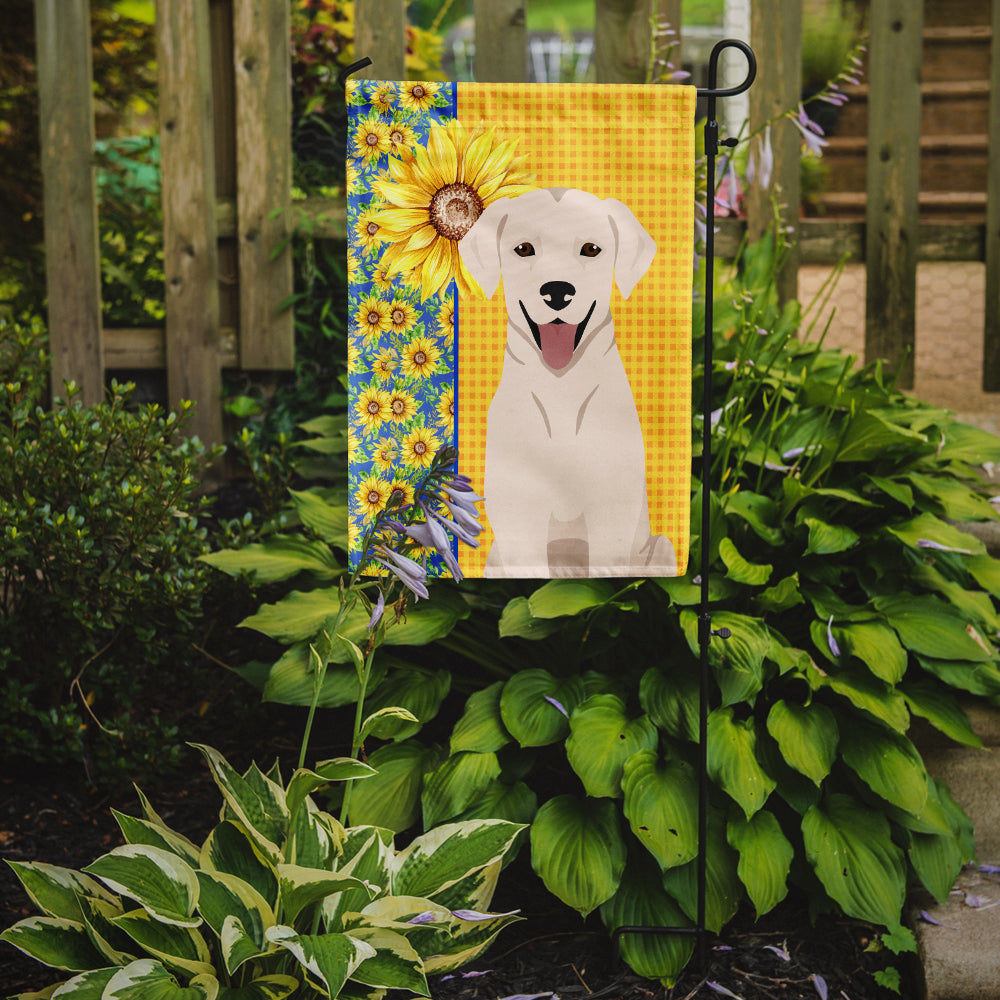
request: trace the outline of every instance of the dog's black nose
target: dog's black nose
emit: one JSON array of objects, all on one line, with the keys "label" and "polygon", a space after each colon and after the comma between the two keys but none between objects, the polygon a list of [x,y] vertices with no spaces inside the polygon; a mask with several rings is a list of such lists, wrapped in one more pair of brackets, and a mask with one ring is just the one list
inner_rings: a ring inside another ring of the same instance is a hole
[{"label": "dog's black nose", "polygon": [[557,311],[563,309],[571,302],[576,290],[572,284],[564,281],[550,281],[543,284],[540,288],[540,294],[548,306]]}]

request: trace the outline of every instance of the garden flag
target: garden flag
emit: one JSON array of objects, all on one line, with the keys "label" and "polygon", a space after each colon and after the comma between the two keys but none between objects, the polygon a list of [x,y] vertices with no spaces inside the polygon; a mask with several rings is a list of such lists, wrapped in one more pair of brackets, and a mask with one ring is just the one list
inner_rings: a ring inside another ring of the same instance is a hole
[{"label": "garden flag", "polygon": [[[457,445],[460,470],[485,499],[480,547],[456,553],[466,576],[509,577],[673,576],[685,573],[688,552],[691,454],[690,381],[694,182],[694,88],[677,86],[477,84],[353,81],[348,81],[349,469],[349,529],[354,567],[365,528],[398,490],[408,500],[440,447]],[[438,555],[430,555],[429,575],[446,575]]]}]

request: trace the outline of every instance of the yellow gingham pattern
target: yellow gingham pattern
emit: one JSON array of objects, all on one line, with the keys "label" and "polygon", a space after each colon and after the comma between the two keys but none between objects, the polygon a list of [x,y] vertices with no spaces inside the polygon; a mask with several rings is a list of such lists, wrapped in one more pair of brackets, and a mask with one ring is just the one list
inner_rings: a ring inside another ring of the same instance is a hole
[{"label": "yellow gingham pattern", "polygon": [[[655,241],[658,254],[627,302],[615,293],[612,305],[618,346],[632,389],[644,435],[648,494],[652,533],[667,535],[676,550],[679,575],[684,573],[688,557],[691,459],[691,314],[693,246],[695,88],[676,86],[564,84],[458,84],[458,119],[466,125],[485,124],[506,137],[519,137],[518,151],[539,187],[557,186],[583,189],[603,198],[614,197],[627,204]],[[485,463],[486,415],[501,373],[506,331],[506,312],[500,290],[491,300],[464,296],[460,302],[457,412],[461,469],[481,490]],[[460,547],[459,562],[467,576],[481,576],[493,535],[487,522],[477,550]]]}]

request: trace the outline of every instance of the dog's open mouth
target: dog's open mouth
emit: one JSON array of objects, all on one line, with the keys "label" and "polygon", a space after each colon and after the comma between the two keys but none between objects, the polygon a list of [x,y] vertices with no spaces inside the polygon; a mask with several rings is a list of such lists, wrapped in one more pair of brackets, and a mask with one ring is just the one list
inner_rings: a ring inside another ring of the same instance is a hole
[{"label": "dog's open mouth", "polygon": [[553,370],[561,370],[569,364],[577,347],[581,341],[585,330],[597,304],[595,299],[583,320],[578,324],[570,324],[559,318],[549,323],[539,324],[532,320],[522,302],[518,302],[545,363]]}]

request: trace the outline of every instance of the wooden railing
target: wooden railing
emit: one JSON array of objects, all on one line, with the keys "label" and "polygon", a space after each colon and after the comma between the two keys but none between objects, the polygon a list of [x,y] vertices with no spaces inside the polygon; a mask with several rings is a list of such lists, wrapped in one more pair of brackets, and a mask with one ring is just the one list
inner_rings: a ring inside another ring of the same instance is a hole
[{"label": "wooden railing", "polygon": [[[206,441],[222,440],[221,368],[280,370],[293,365],[292,314],[281,306],[292,290],[291,255],[284,246],[296,214],[307,216],[314,237],[346,238],[344,200],[312,200],[289,212],[291,170],[288,0],[157,0],[166,287],[166,326],[158,330],[105,330],[101,325],[87,0],[36,0],[51,348],[54,386],[73,378],[89,402],[100,398],[108,368],[166,368],[170,402],[189,397],[198,403],[196,431]],[[866,355],[898,363],[909,353],[903,384],[913,381],[917,261],[986,261],[983,388],[1000,391],[1000,151],[1000,0],[993,2],[989,144],[991,163],[985,224],[920,222],[918,215],[919,71],[923,3],[916,0],[871,0],[867,204],[866,221],[802,220],[786,207],[784,221],[798,239],[781,281],[782,295],[795,295],[799,263],[834,262],[849,254],[867,269]],[[751,32],[760,72],[750,94],[750,130],[800,101],[801,0],[753,0]],[[681,0],[595,0],[595,65],[597,82],[640,82],[646,79],[651,15],[681,25]],[[526,72],[525,0],[475,0],[476,75],[480,81],[523,81]],[[800,138],[792,123],[779,120],[773,131],[776,167],[767,190],[748,191],[746,221],[724,220],[716,246],[721,255],[733,252],[745,229],[757,236],[773,218],[772,200],[798,207]],[[405,73],[405,0],[356,0],[356,54],[372,56],[371,78],[400,79]],[[725,121],[724,101],[719,116],[734,135],[741,123]]]}]

